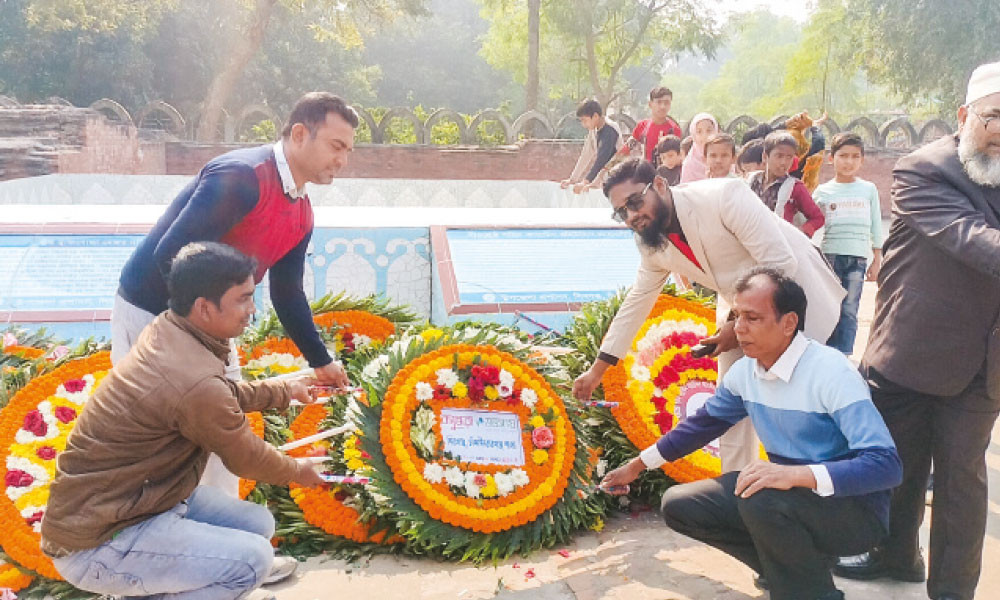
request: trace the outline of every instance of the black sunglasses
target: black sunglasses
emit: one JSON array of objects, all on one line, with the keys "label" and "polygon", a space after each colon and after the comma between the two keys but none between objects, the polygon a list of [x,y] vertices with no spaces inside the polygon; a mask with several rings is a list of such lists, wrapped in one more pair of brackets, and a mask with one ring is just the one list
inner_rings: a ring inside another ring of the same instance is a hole
[{"label": "black sunglasses", "polygon": [[641,209],[644,203],[644,199],[645,195],[653,184],[651,181],[641,192],[633,193],[627,197],[623,205],[615,209],[612,214],[612,219],[617,222],[622,223],[626,221],[628,215],[628,211],[636,212]]}]

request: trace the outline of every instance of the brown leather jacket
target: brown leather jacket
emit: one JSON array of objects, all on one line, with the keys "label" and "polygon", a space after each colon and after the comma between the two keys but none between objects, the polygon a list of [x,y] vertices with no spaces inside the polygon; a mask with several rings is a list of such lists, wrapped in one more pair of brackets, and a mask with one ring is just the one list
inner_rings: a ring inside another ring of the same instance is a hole
[{"label": "brown leather jacket", "polygon": [[212,338],[172,311],[165,311],[146,328],[129,354],[110,372],[84,408],[57,463],[57,471],[41,530],[43,550],[56,554],[96,547],[109,540],[116,532],[167,510],[189,497],[198,484],[210,453],[216,453],[231,472],[245,478],[282,485],[296,478],[303,466],[254,435],[247,422],[244,412],[286,408],[291,398],[286,384],[280,381],[232,382],[223,375],[229,348],[228,341]]}]

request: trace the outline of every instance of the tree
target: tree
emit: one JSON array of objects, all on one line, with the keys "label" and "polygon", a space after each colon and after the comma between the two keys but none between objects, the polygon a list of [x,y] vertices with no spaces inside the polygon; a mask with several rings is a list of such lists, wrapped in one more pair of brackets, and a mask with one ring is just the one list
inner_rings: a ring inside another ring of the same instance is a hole
[{"label": "tree", "polygon": [[[317,19],[308,25],[316,39],[335,41],[348,48],[360,46],[363,34],[370,33],[375,25],[389,21],[401,14],[424,14],[424,0],[254,0],[247,2],[240,0],[217,0],[209,10],[217,9],[220,4],[231,9],[232,22],[238,25],[237,33],[227,40],[228,47],[213,70],[213,74],[204,97],[197,133],[199,139],[209,141],[217,138],[223,110],[240,82],[245,70],[263,46],[277,8],[280,4],[292,12],[318,8]],[[62,31],[93,35],[114,31],[128,31],[137,39],[143,39],[155,31],[165,15],[177,9],[182,0],[146,0],[142,3],[123,0],[26,0],[24,13],[30,26],[49,32]]]},{"label": "tree", "polygon": [[[587,91],[605,105],[618,98],[628,86],[625,75],[629,68],[638,67],[656,71],[662,70],[666,56],[689,50],[710,54],[715,50],[719,36],[715,21],[697,1],[691,0],[582,0],[575,2],[556,0],[541,0],[540,38],[541,76],[548,88],[550,99],[581,95],[581,79],[586,82]],[[515,16],[524,5],[525,0],[483,0],[484,15],[492,24],[484,42],[483,54],[490,64],[512,72],[516,80],[525,82],[527,74],[522,57],[526,55],[527,37],[521,33],[526,25]]]},{"label": "tree", "polygon": [[966,83],[973,69],[980,64],[1000,60],[1000,48],[997,43],[997,32],[1000,28],[1000,5],[994,0],[964,0],[945,4],[931,0],[847,0],[847,11],[850,21],[862,34],[860,48],[865,70],[872,80],[889,85],[911,103],[931,99],[941,114],[952,116],[955,108],[964,102]]}]

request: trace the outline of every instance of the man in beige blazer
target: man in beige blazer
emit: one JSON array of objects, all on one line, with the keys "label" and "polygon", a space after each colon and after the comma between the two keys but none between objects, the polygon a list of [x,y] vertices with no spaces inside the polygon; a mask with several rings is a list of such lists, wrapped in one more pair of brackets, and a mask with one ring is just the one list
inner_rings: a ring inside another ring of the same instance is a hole
[{"label": "man in beige blazer", "polygon": [[[804,288],[808,301],[804,334],[825,344],[839,319],[841,302],[846,293],[820,252],[803,233],[768,210],[745,182],[739,179],[710,179],[670,188],[662,178],[656,177],[654,167],[643,159],[630,159],[613,168],[604,184],[604,192],[612,204],[615,220],[626,223],[634,232],[641,259],[636,280],[608,330],[594,364],[574,382],[573,393],[581,401],[590,397],[606,370],[626,354],[636,333],[647,317],[671,271],[718,292],[718,333],[704,341],[715,344],[721,376],[741,355],[728,315],[738,276],[752,266],[765,265],[777,268]],[[723,472],[741,470],[757,457],[757,440],[749,421],[745,420],[720,438]]]}]

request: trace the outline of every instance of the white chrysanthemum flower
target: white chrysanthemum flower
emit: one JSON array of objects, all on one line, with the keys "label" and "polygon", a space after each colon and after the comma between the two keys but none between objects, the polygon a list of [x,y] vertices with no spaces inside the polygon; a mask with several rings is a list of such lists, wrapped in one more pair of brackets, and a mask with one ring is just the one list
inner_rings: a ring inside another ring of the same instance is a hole
[{"label": "white chrysanthemum flower", "polygon": [[377,378],[381,370],[387,367],[389,363],[389,357],[383,354],[378,356],[366,365],[362,371],[362,377],[368,381],[372,381]]},{"label": "white chrysanthemum flower", "polygon": [[533,408],[538,400],[537,393],[533,389],[529,388],[522,389],[520,398],[522,403],[529,408]]},{"label": "white chrysanthemum flower", "polygon": [[634,364],[631,370],[631,375],[632,379],[639,381],[649,381],[651,376],[650,372],[648,368],[644,366],[639,364]]},{"label": "white chrysanthemum flower", "polygon": [[423,473],[424,479],[433,484],[437,484],[444,480],[445,476],[445,469],[438,463],[426,463]]},{"label": "white chrysanthemum flower", "polygon": [[510,475],[512,483],[517,487],[521,487],[528,484],[530,480],[527,474],[523,469],[518,468],[510,471]]},{"label": "white chrysanthemum flower", "polygon": [[372,338],[369,336],[361,334],[354,334],[352,340],[354,344],[356,349],[362,349],[367,347],[372,344]]},{"label": "white chrysanthemum flower", "polygon": [[461,487],[465,485],[465,474],[459,469],[453,466],[446,469],[444,473],[445,479],[450,486]]},{"label": "white chrysanthemum flower", "polygon": [[438,385],[443,385],[449,389],[453,388],[455,384],[459,382],[458,376],[451,368],[441,368],[436,371]]},{"label": "white chrysanthemum flower", "polygon": [[432,399],[434,394],[433,389],[431,385],[425,382],[418,382],[415,388],[416,398],[421,401],[427,401]]},{"label": "white chrysanthemum flower", "polygon": [[500,496],[505,496],[514,491],[515,487],[513,480],[509,474],[499,473],[494,476],[494,481]]},{"label": "white chrysanthemum flower", "polygon": [[466,495],[472,498],[477,498],[480,494],[480,487],[475,482],[475,478],[477,473],[473,471],[470,471],[465,474],[464,483],[465,491]]},{"label": "white chrysanthemum flower", "polygon": [[501,369],[499,374],[499,378],[500,384],[505,385],[509,385],[513,387],[515,380],[514,376],[509,372],[507,370]]},{"label": "white chrysanthemum flower", "polygon": [[602,459],[597,462],[596,469],[596,474],[597,478],[603,478],[607,471],[607,460]]}]

